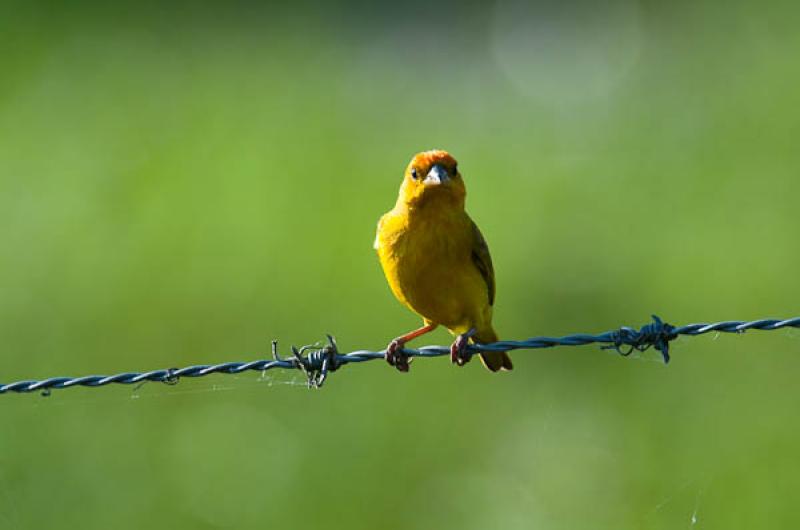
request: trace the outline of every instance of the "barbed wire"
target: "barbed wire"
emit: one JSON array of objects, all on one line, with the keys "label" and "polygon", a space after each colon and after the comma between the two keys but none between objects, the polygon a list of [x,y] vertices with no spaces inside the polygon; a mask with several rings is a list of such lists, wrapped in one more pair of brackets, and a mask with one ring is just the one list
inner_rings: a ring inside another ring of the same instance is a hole
[{"label": "barbed wire", "polygon": [[[265,372],[276,368],[300,370],[305,374],[309,387],[321,388],[330,373],[347,364],[364,362],[384,358],[385,351],[361,350],[340,354],[335,339],[328,334],[328,344],[307,345],[301,348],[291,347],[292,357],[282,358],[278,352],[277,341],[272,342],[273,359],[244,362],[228,362],[210,365],[195,365],[182,368],[172,368],[141,372],[126,372],[108,376],[96,375],[77,377],[53,377],[41,380],[26,380],[0,385],[0,393],[26,393],[39,391],[48,396],[51,389],[61,389],[79,386],[99,387],[111,384],[140,384],[147,382],[175,384],[183,377],[197,378],[215,374],[237,374],[247,371]],[[726,321],[714,323],[699,323],[674,327],[653,314],[653,321],[637,329],[625,327],[599,334],[576,334],[559,337],[535,337],[519,341],[501,341],[483,344],[472,344],[467,347],[467,356],[479,353],[593,344],[603,344],[602,349],[611,349],[626,357],[634,351],[645,351],[652,347],[661,353],[665,364],[670,360],[669,343],[679,336],[695,336],[711,332],[732,333],[740,334],[752,329],[768,331],[791,327],[800,329],[800,317],[788,319],[765,319],[750,321]],[[403,348],[402,352],[410,357],[436,357],[450,354],[450,348],[442,346],[427,346],[416,349]]]}]

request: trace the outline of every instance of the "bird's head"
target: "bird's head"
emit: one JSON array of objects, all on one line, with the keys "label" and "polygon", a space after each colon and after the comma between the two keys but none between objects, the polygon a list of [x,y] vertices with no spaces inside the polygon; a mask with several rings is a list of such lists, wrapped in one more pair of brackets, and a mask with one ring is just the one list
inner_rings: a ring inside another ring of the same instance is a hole
[{"label": "bird's head", "polygon": [[400,189],[399,200],[410,206],[419,206],[430,203],[436,203],[440,204],[451,203],[463,206],[466,193],[465,186],[457,167],[457,162],[448,152],[441,150],[431,150],[419,153],[414,156],[406,169],[403,182]]}]

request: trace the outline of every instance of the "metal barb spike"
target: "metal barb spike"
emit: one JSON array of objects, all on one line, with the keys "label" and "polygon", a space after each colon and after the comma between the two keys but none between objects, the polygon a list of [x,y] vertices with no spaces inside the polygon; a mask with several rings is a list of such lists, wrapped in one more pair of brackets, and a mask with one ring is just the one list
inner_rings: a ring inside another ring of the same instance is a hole
[{"label": "metal barb spike", "polygon": [[272,340],[271,343],[271,350],[273,357],[275,361],[282,362],[283,360],[280,356],[278,352],[278,341],[276,340]]}]

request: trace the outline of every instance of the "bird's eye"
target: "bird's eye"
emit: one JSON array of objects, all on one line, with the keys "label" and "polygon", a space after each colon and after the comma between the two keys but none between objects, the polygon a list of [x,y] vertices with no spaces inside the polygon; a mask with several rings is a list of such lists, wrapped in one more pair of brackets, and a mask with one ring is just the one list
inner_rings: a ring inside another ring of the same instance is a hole
[{"label": "bird's eye", "polygon": [[458,174],[458,168],[457,164],[453,166],[453,174],[454,176]]},{"label": "bird's eye", "polygon": [[418,176],[417,170],[416,168],[412,168],[411,171],[411,175],[412,179],[417,180]]}]

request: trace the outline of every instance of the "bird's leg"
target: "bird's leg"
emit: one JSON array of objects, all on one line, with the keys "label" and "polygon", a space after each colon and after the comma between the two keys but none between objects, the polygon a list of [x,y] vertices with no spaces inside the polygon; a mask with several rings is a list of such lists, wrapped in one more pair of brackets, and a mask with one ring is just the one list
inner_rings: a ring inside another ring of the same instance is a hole
[{"label": "bird's leg", "polygon": [[435,324],[429,324],[396,338],[389,343],[385,353],[385,359],[391,366],[395,366],[400,372],[408,372],[410,361],[408,355],[404,354],[402,350],[407,342],[414,339],[435,329],[438,326]]},{"label": "bird's leg", "polygon": [[468,355],[466,350],[469,342],[469,339],[474,336],[477,332],[476,328],[471,328],[470,330],[457,336],[451,347],[451,362],[459,366],[463,366],[470,360],[470,356]]}]

